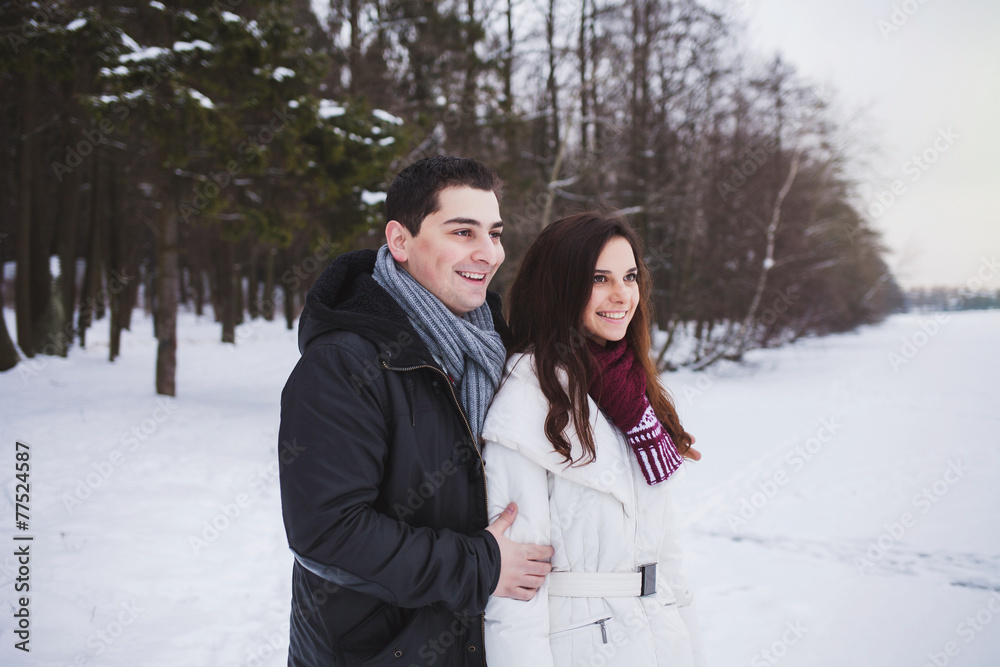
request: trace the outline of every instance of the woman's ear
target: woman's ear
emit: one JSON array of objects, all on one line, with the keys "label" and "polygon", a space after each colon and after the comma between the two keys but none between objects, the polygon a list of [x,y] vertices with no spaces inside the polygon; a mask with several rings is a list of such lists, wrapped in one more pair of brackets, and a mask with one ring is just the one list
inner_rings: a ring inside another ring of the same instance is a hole
[{"label": "woman's ear", "polygon": [[406,262],[408,257],[408,246],[412,236],[407,228],[401,222],[394,220],[390,220],[386,226],[385,232],[388,248],[393,257],[398,263],[402,264]]}]

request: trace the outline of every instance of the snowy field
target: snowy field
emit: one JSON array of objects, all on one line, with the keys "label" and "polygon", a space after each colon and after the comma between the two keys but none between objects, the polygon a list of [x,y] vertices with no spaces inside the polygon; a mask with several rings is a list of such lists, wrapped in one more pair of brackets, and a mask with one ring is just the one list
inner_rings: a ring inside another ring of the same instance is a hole
[{"label": "snowy field", "polygon": [[[997,667],[1000,652],[1000,311],[896,316],[877,327],[750,354],[746,364],[666,375],[681,415],[705,456],[676,487],[688,576],[696,594],[711,666]],[[149,320],[138,320],[116,363],[107,363],[106,321],[91,332],[88,350],[73,349],[68,359],[42,358],[0,375],[0,508],[1,665],[67,665],[261,667],[285,664],[291,561],[282,528],[275,460],[279,392],[298,355],[294,335],[279,323],[241,327],[237,347],[219,344],[219,327],[208,319],[180,316],[177,399],[156,398],[153,388],[155,346]],[[30,535],[30,655],[13,649],[16,576],[13,534]],[[15,439],[30,444],[30,530],[14,531]]]}]

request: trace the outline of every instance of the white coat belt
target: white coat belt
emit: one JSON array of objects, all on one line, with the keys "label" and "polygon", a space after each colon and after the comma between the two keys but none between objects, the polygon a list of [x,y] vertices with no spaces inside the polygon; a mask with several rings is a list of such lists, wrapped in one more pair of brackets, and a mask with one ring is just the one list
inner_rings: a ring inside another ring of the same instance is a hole
[{"label": "white coat belt", "polygon": [[582,572],[566,572],[554,571],[549,573],[547,580],[548,590],[548,595],[558,597],[588,597],[603,598],[626,597],[637,597],[641,595],[642,587],[642,574],[638,572],[628,573]]}]

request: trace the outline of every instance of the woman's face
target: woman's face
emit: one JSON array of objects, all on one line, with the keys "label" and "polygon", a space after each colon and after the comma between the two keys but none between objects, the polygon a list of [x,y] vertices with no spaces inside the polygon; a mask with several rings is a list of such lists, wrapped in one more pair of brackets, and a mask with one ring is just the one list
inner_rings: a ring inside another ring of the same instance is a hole
[{"label": "woman's face", "polygon": [[638,273],[636,260],[631,246],[625,238],[617,236],[608,241],[598,257],[592,279],[592,289],[590,298],[583,311],[582,326],[584,333],[603,345],[610,341],[618,341],[624,337],[639,301]]}]

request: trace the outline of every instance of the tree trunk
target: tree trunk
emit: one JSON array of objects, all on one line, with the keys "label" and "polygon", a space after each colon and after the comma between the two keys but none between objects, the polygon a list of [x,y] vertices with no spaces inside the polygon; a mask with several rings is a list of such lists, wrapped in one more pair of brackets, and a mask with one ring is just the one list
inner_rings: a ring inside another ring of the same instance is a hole
[{"label": "tree trunk", "polygon": [[[500,106],[508,122],[513,111],[513,96],[512,87],[514,52],[513,4],[513,0],[508,0],[505,11],[506,25],[506,35],[505,52],[501,61],[501,69],[504,99]],[[509,143],[508,150],[513,150],[513,146]]]},{"label": "tree trunk", "polygon": [[190,286],[190,279],[191,273],[189,264],[185,262],[179,267],[178,276],[178,299],[179,307],[187,307],[188,305]]},{"label": "tree trunk", "polygon": [[216,264],[217,278],[217,283],[219,294],[218,300],[220,309],[219,320],[222,325],[222,343],[235,343],[236,307],[234,290],[235,286],[234,255],[234,247],[232,243],[222,240],[218,240],[219,246],[218,260]]},{"label": "tree trunk", "polygon": [[547,155],[553,155],[552,151],[557,150],[560,139],[559,98],[558,84],[556,79],[557,59],[557,52],[554,42],[555,37],[556,5],[556,0],[549,0],[548,11],[546,17],[546,30],[548,65],[548,76],[546,86],[546,91],[550,107],[549,111],[550,119],[550,131],[548,135]]},{"label": "tree trunk", "polygon": [[349,92],[354,96],[358,95],[360,88],[360,81],[361,42],[360,15],[361,9],[359,0],[349,0],[349,23],[350,39],[348,56],[349,78]]},{"label": "tree trunk", "polygon": [[103,233],[103,218],[102,205],[103,197],[101,191],[103,180],[101,176],[100,160],[96,159],[92,161],[92,174],[90,192],[90,222],[86,245],[84,274],[81,289],[77,328],[81,347],[86,347],[86,333],[94,319],[95,313],[99,308],[98,299],[101,265],[100,240]]},{"label": "tree trunk", "polygon": [[295,310],[294,299],[294,291],[291,287],[289,281],[282,281],[282,285],[284,300],[284,313],[286,321],[286,328],[291,331],[294,327]]},{"label": "tree trunk", "polygon": [[268,321],[273,321],[275,312],[275,287],[274,282],[275,262],[276,248],[267,248],[265,272],[264,290],[261,308],[264,319]]},{"label": "tree trunk", "polygon": [[580,108],[581,114],[580,137],[580,145],[581,155],[585,163],[588,161],[590,151],[588,143],[588,115],[589,111],[587,89],[588,85],[587,72],[588,61],[586,44],[587,30],[587,0],[582,0],[581,4],[580,25],[578,40],[578,58],[580,73]]},{"label": "tree trunk", "polygon": [[123,292],[128,279],[126,267],[123,258],[123,218],[119,199],[120,191],[116,172],[112,163],[108,179],[109,211],[107,230],[107,253],[109,274],[106,280],[108,305],[110,313],[109,322],[110,332],[109,361],[114,361],[120,354],[120,344],[121,340]]},{"label": "tree trunk", "polygon": [[768,274],[774,263],[774,252],[776,233],[779,222],[782,205],[792,186],[799,167],[800,153],[796,152],[793,157],[785,182],[778,194],[773,207],[771,219],[766,232],[766,250],[761,272],[751,304],[743,323],[736,353],[740,357],[748,347],[754,322],[767,280]]},{"label": "tree trunk", "polygon": [[82,170],[78,167],[71,172],[61,199],[64,204],[60,220],[61,229],[58,241],[58,251],[61,266],[60,287],[64,319],[63,330],[67,337],[66,345],[67,351],[72,343],[72,322],[75,311],[77,284],[76,280],[77,232],[82,216],[80,209],[81,199]]},{"label": "tree trunk", "polygon": [[[234,327],[240,325],[244,322],[244,315],[246,308],[246,294],[243,277],[244,269],[242,262],[237,262],[236,255],[238,248],[235,243],[231,243],[233,258],[233,262],[230,270],[231,280],[233,285],[234,305],[233,319]],[[240,246],[245,245],[241,243]]]},{"label": "tree trunk", "polygon": [[193,282],[194,288],[195,312],[198,317],[202,317],[205,298],[205,289],[206,279],[203,268],[198,267],[193,270]]},{"label": "tree trunk", "polygon": [[20,359],[16,348],[10,337],[3,314],[3,291],[0,287],[0,372],[6,371],[14,367]]},{"label": "tree trunk", "polygon": [[158,265],[157,286],[158,290],[156,307],[157,315],[157,337],[158,343],[156,369],[156,392],[161,395],[176,396],[177,297],[178,251],[178,199],[175,195],[175,185],[172,178],[170,185],[167,189],[168,196],[164,197],[164,206],[160,216],[160,226],[157,242],[157,255]]},{"label": "tree trunk", "polygon": [[247,282],[247,312],[251,320],[257,319],[261,315],[260,292],[260,286],[258,278],[258,258],[260,247],[256,242],[250,245],[250,255],[245,274]]},{"label": "tree trunk", "polygon": [[23,354],[30,358],[35,355],[33,324],[35,320],[31,296],[32,200],[33,146],[35,142],[34,135],[34,113],[36,86],[34,79],[34,64],[28,52],[29,63],[25,72],[20,124],[21,138],[17,204],[17,229],[15,295],[17,341]]}]

